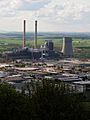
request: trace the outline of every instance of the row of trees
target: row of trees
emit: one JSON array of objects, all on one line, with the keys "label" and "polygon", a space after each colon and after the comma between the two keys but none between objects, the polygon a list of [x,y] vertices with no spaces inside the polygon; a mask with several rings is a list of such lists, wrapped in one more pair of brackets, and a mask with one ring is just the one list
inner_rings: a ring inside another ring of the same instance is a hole
[{"label": "row of trees", "polygon": [[85,107],[82,100],[83,100],[83,95],[81,94],[75,94],[68,92],[68,89],[63,88],[63,85],[59,85],[59,86],[53,83],[53,84],[49,82],[43,81],[43,83],[40,87],[40,85],[38,85],[32,96],[25,95],[22,91],[22,93],[17,92],[14,88],[9,85],[5,84],[0,84],[0,116],[1,120],[88,120],[90,119],[89,114],[89,112],[86,112]]}]

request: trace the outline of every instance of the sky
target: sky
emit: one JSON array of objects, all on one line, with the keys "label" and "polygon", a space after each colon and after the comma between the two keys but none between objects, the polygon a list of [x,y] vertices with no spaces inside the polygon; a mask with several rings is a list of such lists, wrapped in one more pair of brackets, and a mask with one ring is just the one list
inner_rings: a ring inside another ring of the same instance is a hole
[{"label": "sky", "polygon": [[21,32],[23,29],[23,21],[24,19],[27,20],[26,27],[27,25],[27,32],[33,32],[34,30],[34,21],[37,20],[38,22],[38,31],[41,32],[90,32],[90,0],[0,0],[0,31],[9,31],[13,32],[14,31]]}]

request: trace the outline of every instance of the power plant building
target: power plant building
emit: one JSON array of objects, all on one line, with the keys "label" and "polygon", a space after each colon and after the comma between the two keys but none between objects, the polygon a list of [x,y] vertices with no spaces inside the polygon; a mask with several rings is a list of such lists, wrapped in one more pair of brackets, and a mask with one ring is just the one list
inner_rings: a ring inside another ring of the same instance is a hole
[{"label": "power plant building", "polygon": [[5,52],[3,55],[4,57],[8,59],[45,59],[43,58],[50,59],[55,59],[62,58],[62,54],[64,57],[72,57],[73,55],[72,42],[72,38],[68,37],[65,37],[63,40],[63,45],[62,52],[56,52],[54,49],[54,42],[53,44],[52,40],[45,40],[45,43],[43,45],[42,44],[40,48],[37,48],[37,21],[35,21],[35,28],[34,43],[34,48],[32,48],[26,47],[26,20],[24,20],[23,27],[23,38],[22,45],[22,49],[14,50],[15,51]]},{"label": "power plant building", "polygon": [[54,43],[50,40],[46,40],[45,45],[44,43],[45,48],[49,48],[47,49],[52,50],[54,49]]}]

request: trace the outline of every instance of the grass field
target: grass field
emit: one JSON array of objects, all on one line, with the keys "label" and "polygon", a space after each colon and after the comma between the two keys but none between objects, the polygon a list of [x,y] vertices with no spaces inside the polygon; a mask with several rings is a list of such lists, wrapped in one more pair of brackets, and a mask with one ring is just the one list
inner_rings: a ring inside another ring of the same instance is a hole
[{"label": "grass field", "polygon": [[80,40],[75,40],[73,41],[74,51],[74,57],[79,58],[90,58],[90,40],[89,39],[85,40],[80,39],[82,40],[78,39]]},{"label": "grass field", "polygon": [[[73,45],[74,57],[81,58],[90,58],[90,39],[83,39],[85,40],[79,39],[73,39]],[[9,50],[17,49],[22,47],[22,39],[18,38],[0,38],[0,52],[6,51]],[[53,38],[52,40],[54,43],[54,48],[57,50],[61,51],[62,48],[62,44],[63,42],[62,38],[60,38],[56,37],[58,38]],[[32,40],[27,39],[26,44],[26,46],[33,47],[34,45],[34,41]],[[41,47],[39,46],[45,42],[45,39],[42,37],[38,37],[38,47]]]}]

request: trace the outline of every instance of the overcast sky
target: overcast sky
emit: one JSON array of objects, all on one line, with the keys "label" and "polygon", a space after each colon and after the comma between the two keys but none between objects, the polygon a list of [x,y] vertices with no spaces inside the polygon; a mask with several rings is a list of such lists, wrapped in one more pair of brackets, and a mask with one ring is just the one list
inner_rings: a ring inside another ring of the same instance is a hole
[{"label": "overcast sky", "polygon": [[23,21],[25,18],[27,21],[27,31],[34,31],[34,21],[37,20],[38,20],[38,31],[44,32],[43,31],[49,32],[48,31],[53,32],[51,31],[64,32],[90,32],[90,0],[0,0],[0,31],[22,31],[22,27]]}]

